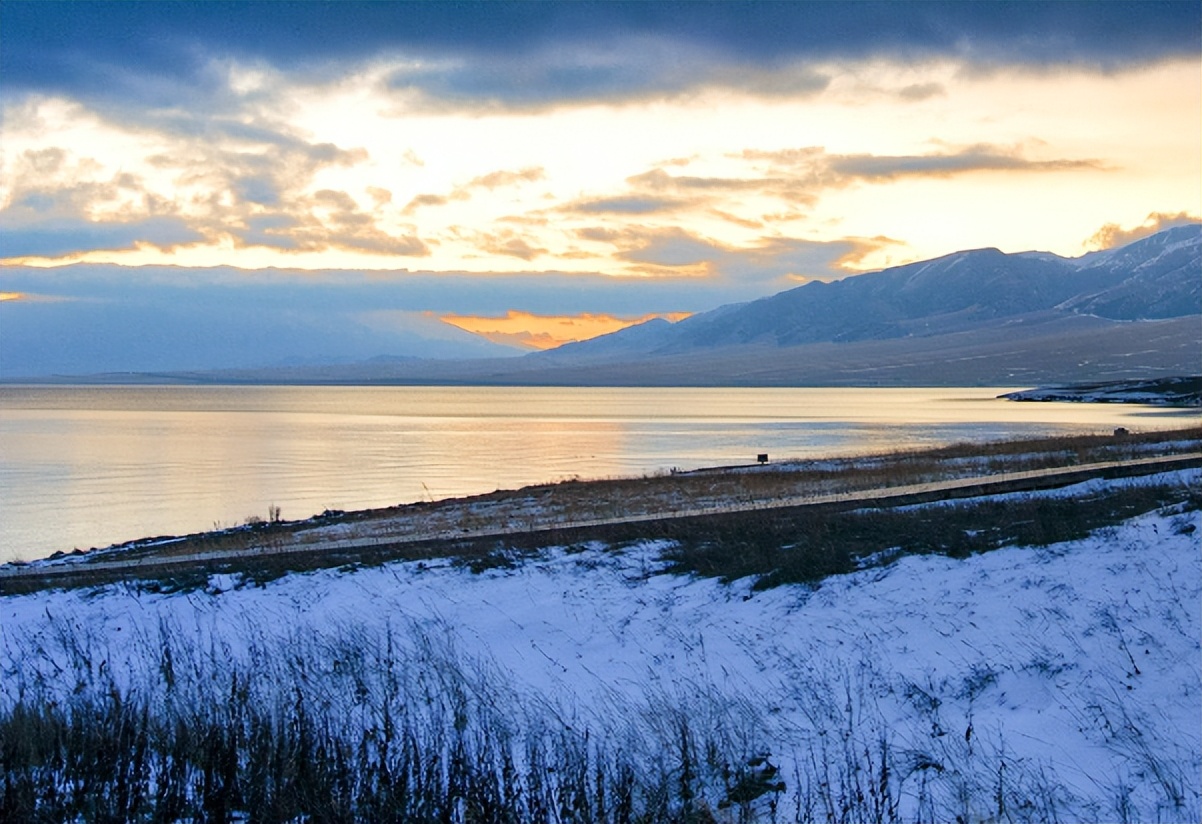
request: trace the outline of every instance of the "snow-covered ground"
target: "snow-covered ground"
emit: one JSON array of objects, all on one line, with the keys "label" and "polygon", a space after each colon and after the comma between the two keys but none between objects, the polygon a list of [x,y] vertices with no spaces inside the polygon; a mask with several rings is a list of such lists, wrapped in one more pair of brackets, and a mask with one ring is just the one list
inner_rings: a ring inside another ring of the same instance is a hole
[{"label": "snow-covered ground", "polygon": [[[386,679],[410,691],[450,672],[513,719],[552,718],[571,728],[645,741],[672,740],[664,715],[685,710],[694,725],[719,733],[747,755],[767,754],[786,784],[780,810],[791,811],[790,796],[813,789],[840,764],[887,750],[905,817],[965,814],[967,820],[1017,819],[1197,821],[1202,814],[1202,560],[1199,512],[1161,512],[1102,530],[1088,539],[1044,548],[1011,547],[968,558],[904,557],[891,565],[828,579],[815,588],[788,586],[753,593],[750,579],[729,583],[667,574],[655,542],[627,548],[548,549],[533,558],[476,573],[451,562],[414,562],[292,575],[261,586],[215,575],[206,589],[165,594],[118,586],[92,591],[55,591],[0,599],[0,710],[20,699],[65,702],[79,689],[102,682],[164,704],[229,685],[229,672],[254,672],[252,688],[264,697],[304,689],[341,724],[373,724],[367,697]],[[1011,799],[1025,799],[1025,811],[1003,806]]]}]

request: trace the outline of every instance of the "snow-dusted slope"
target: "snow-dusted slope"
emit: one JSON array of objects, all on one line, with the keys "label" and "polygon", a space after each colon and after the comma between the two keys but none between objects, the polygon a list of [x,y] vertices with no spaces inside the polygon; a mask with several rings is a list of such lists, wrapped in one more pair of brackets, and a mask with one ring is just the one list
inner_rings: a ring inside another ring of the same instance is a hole
[{"label": "snow-dusted slope", "polygon": [[[250,688],[263,700],[303,693],[342,728],[372,724],[375,690],[417,691],[452,679],[520,725],[537,717],[618,740],[673,747],[672,712],[749,753],[768,753],[786,786],[780,810],[791,810],[788,798],[815,793],[834,765],[887,750],[905,817],[966,815],[970,821],[996,818],[1000,799],[1021,798],[1044,809],[1009,810],[1012,819],[1109,820],[1197,820],[1202,810],[1202,685],[1199,675],[1202,585],[1197,512],[1150,514],[1078,542],[1043,548],[1010,547],[970,558],[906,557],[892,565],[829,579],[816,588],[782,587],[753,594],[749,580],[730,583],[665,574],[654,542],[620,551],[549,549],[535,559],[476,573],[450,563],[395,563],[375,568],[294,575],[258,587],[217,575],[205,590],[162,595],[123,587],[0,598],[0,702],[67,700],[77,690],[108,684],[162,706],[187,703],[229,688],[232,672],[254,673]],[[1197,484],[1197,470],[1177,478]]]},{"label": "snow-dusted slope", "polygon": [[1202,309],[1202,280],[1198,276],[1202,261],[1202,228],[1197,223],[1171,228],[1113,250],[1072,258],[1037,252],[1006,254],[995,248],[968,250],[828,283],[816,281],[745,304],[724,307],[680,321],[584,342],[537,356],[546,359],[600,360],[608,357],[661,356],[752,344],[786,348],[826,342],[845,343],[870,340],[897,340],[988,328],[1005,320],[1049,313],[1060,316],[1083,314],[1119,321],[1163,319],[1197,315]]}]

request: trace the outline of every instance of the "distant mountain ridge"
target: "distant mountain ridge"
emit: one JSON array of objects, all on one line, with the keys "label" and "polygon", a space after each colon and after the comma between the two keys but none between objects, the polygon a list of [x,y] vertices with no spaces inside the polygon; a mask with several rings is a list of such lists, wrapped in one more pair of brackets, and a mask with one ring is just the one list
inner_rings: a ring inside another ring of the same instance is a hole
[{"label": "distant mountain ridge", "polygon": [[[578,386],[976,386],[1009,387],[1146,379],[1198,374],[1202,365],[1202,224],[1173,227],[1119,248],[1068,258],[1045,252],[1004,253],[992,248],[971,250],[831,282],[814,282],[748,303],[726,305],[675,323],[657,319],[600,337],[518,357],[480,357],[473,360],[379,359],[351,364],[147,375],[149,381],[353,384],[448,384]],[[130,381],[134,376],[124,374],[96,379]]]},{"label": "distant mountain ridge", "polygon": [[654,357],[745,345],[784,347],[933,336],[966,331],[1026,317],[1045,321],[1083,315],[1114,321],[1162,320],[1202,314],[1202,225],[1177,226],[1114,250],[1093,253],[1073,259],[1037,252],[1007,254],[992,248],[965,251],[828,283],[817,281],[760,300],[703,313],[672,325],[658,320],[587,341],[566,345],[540,355],[558,362],[605,359],[618,353]]}]

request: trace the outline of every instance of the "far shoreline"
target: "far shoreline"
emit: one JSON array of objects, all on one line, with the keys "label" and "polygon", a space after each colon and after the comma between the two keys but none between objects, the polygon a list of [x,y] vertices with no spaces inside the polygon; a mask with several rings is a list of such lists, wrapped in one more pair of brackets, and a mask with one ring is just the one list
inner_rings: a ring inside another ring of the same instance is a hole
[{"label": "far shoreline", "polygon": [[1120,403],[1124,403],[1186,409],[1202,407],[1202,376],[1179,376],[1140,380],[1126,380],[1071,384],[1036,388],[999,395],[999,398],[1020,402]]}]

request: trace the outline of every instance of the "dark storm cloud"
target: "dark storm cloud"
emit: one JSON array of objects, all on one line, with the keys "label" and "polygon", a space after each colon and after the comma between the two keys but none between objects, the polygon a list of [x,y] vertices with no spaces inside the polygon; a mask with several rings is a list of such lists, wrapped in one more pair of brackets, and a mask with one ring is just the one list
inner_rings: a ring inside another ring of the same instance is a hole
[{"label": "dark storm cloud", "polygon": [[210,69],[212,57],[262,62],[289,71],[321,71],[382,56],[420,57],[428,65],[393,77],[392,83],[450,99],[535,105],[547,102],[676,92],[698,83],[728,84],[769,94],[821,89],[824,77],[789,66],[823,60],[886,57],[908,60],[947,56],[981,66],[1021,64],[1036,67],[1080,65],[1106,70],[1168,58],[1199,55],[1202,5],[1196,2],[660,2],[188,3],[31,2],[6,0],[0,11],[5,46],[0,51],[0,76],[8,93],[51,92],[86,98],[134,98],[148,105],[179,105],[181,96],[221,95],[224,80]]}]

